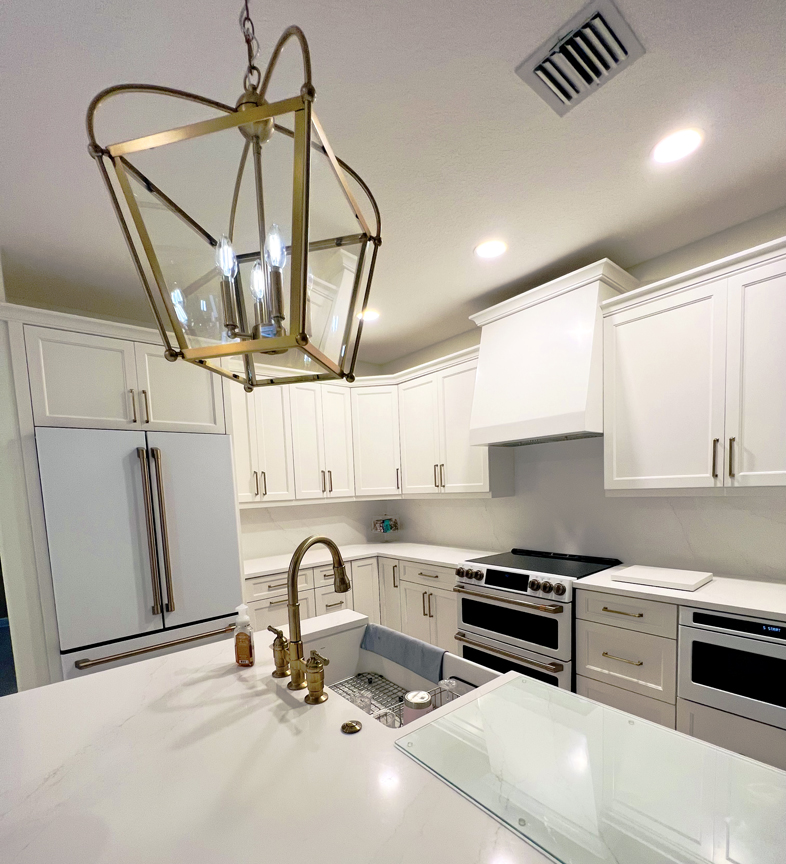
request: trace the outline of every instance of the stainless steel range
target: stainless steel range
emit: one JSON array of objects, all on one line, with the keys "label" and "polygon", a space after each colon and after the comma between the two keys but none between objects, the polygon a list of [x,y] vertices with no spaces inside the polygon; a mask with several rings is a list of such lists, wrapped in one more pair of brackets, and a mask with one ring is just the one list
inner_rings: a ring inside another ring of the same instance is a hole
[{"label": "stainless steel range", "polygon": [[572,688],[573,604],[574,584],[577,580],[620,564],[616,559],[517,549],[507,553],[468,560],[456,569],[457,582],[454,591],[459,595],[457,643],[462,657],[500,671],[514,670],[567,689]]}]

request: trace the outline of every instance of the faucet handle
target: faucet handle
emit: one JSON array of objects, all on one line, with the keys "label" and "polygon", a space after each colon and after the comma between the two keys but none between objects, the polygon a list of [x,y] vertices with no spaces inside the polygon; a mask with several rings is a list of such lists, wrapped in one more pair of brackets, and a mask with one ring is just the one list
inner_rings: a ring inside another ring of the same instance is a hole
[{"label": "faucet handle", "polygon": [[271,625],[268,625],[267,630],[275,634],[277,638],[281,640],[285,643],[288,641],[284,635],[282,630],[276,628]]},{"label": "faucet handle", "polygon": [[325,666],[329,665],[329,660],[321,655],[315,650],[311,650],[310,654],[310,658],[308,663],[315,666],[321,663],[324,667]]}]

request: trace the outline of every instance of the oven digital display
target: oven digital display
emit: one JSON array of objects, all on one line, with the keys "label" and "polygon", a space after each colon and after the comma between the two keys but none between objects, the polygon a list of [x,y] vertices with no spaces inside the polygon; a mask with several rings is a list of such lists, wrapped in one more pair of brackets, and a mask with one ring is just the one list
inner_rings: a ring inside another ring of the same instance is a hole
[{"label": "oven digital display", "polygon": [[504,571],[487,567],[484,583],[487,586],[497,587],[508,590],[522,592],[526,592],[528,587],[529,577],[526,573]]},{"label": "oven digital display", "polygon": [[760,622],[729,618],[721,615],[714,615],[695,611],[693,618],[693,623],[749,634],[769,637],[786,641],[786,625],[779,625]]}]

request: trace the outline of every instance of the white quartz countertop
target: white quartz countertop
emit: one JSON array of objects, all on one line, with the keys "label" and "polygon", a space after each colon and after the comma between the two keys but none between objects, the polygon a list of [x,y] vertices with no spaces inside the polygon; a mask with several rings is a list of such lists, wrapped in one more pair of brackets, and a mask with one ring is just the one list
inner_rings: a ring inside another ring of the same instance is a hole
[{"label": "white quartz countertop", "polygon": [[349,736],[339,732],[342,721],[360,718],[356,708],[332,692],[326,704],[309,706],[272,676],[268,634],[257,634],[257,665],[245,670],[234,665],[232,640],[201,646],[0,699],[0,859],[17,864],[209,864],[233,861],[337,864],[423,862],[466,864],[545,864],[546,858],[394,747],[400,731],[388,729],[365,716],[361,733]]},{"label": "white quartz countertop", "polygon": [[786,621],[786,582],[767,582],[719,575],[703,586],[692,592],[614,581],[612,575],[625,567],[616,567],[579,580],[576,584],[577,589],[614,593],[621,595],[733,613],[782,621]]},{"label": "white quartz countertop", "polygon": [[[451,567],[455,567],[467,559],[492,554],[493,552],[479,550],[398,542],[381,542],[367,544],[339,545],[344,561],[357,560],[370,557],[386,557]],[[252,578],[287,571],[292,553],[284,555],[278,555],[246,560],[244,564],[245,578]],[[303,561],[303,567],[316,567],[329,565],[331,561],[330,553],[323,545],[311,548],[305,555]]]}]

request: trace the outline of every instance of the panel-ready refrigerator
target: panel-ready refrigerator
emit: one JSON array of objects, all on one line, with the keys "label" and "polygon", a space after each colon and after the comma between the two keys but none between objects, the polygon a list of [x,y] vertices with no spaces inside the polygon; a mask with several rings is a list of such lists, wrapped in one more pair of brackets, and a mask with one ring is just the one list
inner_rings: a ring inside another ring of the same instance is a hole
[{"label": "panel-ready refrigerator", "polygon": [[222,638],[241,600],[241,566],[230,437],[226,435],[37,427],[36,438],[64,677],[68,678]]}]

